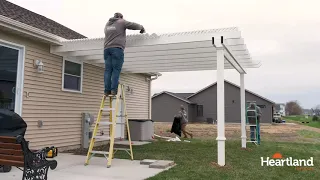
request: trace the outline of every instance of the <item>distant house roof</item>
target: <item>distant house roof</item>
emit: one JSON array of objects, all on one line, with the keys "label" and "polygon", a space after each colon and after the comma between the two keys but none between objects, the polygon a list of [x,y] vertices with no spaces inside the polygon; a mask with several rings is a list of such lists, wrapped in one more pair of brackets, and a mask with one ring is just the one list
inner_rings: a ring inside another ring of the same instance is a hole
[{"label": "distant house roof", "polygon": [[[187,93],[174,93],[166,91],[162,91],[164,92],[154,94],[152,97],[153,98],[154,98],[162,94],[166,94],[173,97],[185,102],[189,104],[194,104],[194,103],[182,97],[181,98],[181,94],[187,94]],[[192,94],[193,93],[189,93],[188,94]]]},{"label": "distant house roof", "polygon": [[[206,90],[206,89],[210,89],[209,88],[214,86],[218,83],[216,82],[204,88],[189,96],[186,98],[188,99]],[[276,103],[272,101],[257,94],[252,92],[253,91],[250,91],[246,89],[245,91],[250,93],[258,97],[260,97],[260,98],[265,100],[273,104],[274,104]],[[241,87],[233,83],[226,80],[225,81],[225,82],[230,84],[236,87],[240,88]]]},{"label": "distant house roof", "polygon": [[177,96],[178,97],[182,98],[187,100],[187,97],[191,96],[191,95],[195,93],[175,93],[169,92]]},{"label": "distant house roof", "polygon": [[0,0],[0,15],[4,16],[6,17],[20,22],[34,27],[55,35],[59,36],[66,39],[79,39],[86,38],[86,37],[60,24],[50,19],[19,6],[5,0]]}]

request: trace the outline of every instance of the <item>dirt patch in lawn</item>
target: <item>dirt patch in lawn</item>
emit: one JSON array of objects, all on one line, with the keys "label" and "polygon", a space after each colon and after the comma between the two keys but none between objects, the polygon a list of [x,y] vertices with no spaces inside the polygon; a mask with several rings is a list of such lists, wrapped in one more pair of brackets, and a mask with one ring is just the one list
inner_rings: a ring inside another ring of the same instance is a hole
[{"label": "dirt patch in lawn", "polygon": [[[301,125],[292,123],[288,123],[284,124],[261,124],[261,138],[264,140],[276,141],[281,142],[293,142],[291,141],[300,142],[316,142],[316,139],[306,138],[300,135],[299,135],[298,131],[305,130],[311,131],[315,132],[320,133],[320,129]],[[191,123],[187,125],[187,130],[193,133],[194,138],[199,138],[203,139],[217,137],[217,126],[213,124],[193,124]],[[225,130],[225,135],[227,139],[240,139],[241,135],[241,129],[240,124],[232,124],[226,123]],[[170,123],[155,123],[154,127],[155,129],[155,134],[162,136],[169,137],[175,137],[176,135],[170,132],[172,124]],[[247,127],[247,137],[250,137],[249,131],[249,127]]]}]

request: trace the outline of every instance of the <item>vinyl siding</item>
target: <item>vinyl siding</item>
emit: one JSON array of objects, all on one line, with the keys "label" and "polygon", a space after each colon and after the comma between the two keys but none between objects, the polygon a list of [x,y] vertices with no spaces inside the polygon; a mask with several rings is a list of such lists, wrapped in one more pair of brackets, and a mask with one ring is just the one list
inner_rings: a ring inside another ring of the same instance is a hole
[{"label": "vinyl siding", "polygon": [[192,121],[193,120],[189,118],[192,117],[191,118],[193,117],[190,112],[193,112],[188,109],[192,106],[190,105],[189,107],[189,104],[183,101],[164,93],[152,99],[152,120],[154,120],[156,122],[173,122],[175,114],[176,115],[177,115],[180,109],[180,105],[183,105],[186,109],[188,113],[189,119],[189,121]]},{"label": "vinyl siding", "polygon": [[[26,46],[25,58],[24,87],[23,106],[22,117],[27,122],[28,126],[26,134],[26,138],[30,143],[31,148],[40,148],[53,145],[58,147],[73,146],[79,146],[81,141],[82,112],[92,113],[96,118],[101,100],[104,87],[103,82],[104,72],[103,68],[83,63],[83,76],[82,93],[66,92],[62,90],[62,69],[63,61],[62,57],[50,54],[50,49],[48,45],[37,42],[0,31],[0,39]],[[145,81],[145,75],[139,74],[121,74],[120,80],[133,89],[133,94],[126,94],[128,117],[130,119],[147,119],[149,107],[149,82]],[[33,61],[37,59],[43,60],[44,66],[44,73],[39,74],[33,66]],[[43,120],[43,125],[40,129],[37,125],[38,120]],[[108,127],[105,127],[103,132],[108,133]],[[107,115],[104,120],[109,120]],[[26,97],[26,93],[29,93],[29,97]]]}]

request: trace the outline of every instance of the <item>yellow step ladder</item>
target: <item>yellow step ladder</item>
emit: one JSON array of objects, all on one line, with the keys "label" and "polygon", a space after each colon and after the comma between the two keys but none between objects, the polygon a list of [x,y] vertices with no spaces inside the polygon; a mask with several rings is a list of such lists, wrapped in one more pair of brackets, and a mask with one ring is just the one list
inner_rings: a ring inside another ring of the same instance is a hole
[{"label": "yellow step ladder", "polygon": [[[123,150],[127,152],[131,157],[131,160],[133,160],[133,155],[131,139],[126,106],[125,95],[125,85],[119,83],[118,88],[118,92],[116,96],[116,98],[112,97],[109,97],[109,107],[105,109],[105,105],[107,97],[106,95],[103,96],[95,125],[87,155],[86,162],[85,160],[85,165],[89,165],[89,160],[96,154],[104,155],[104,156],[107,160],[107,168],[111,167],[111,163],[113,158],[114,153],[116,153],[118,149],[119,150]],[[126,126],[127,130],[128,138],[130,149],[120,148],[114,148],[115,138],[116,124],[121,124],[125,126]],[[109,151],[94,151],[93,148],[96,140],[100,139],[98,140],[104,140],[109,141]],[[109,125],[109,136],[104,135],[100,136],[97,136],[98,128],[99,130],[99,125]],[[109,122],[101,122],[102,114],[105,111],[109,111]],[[124,117],[126,122],[122,123],[117,123],[117,119],[118,117],[122,118]],[[122,103],[123,107],[123,112],[119,109],[120,103]],[[112,107],[113,101],[114,100],[116,100],[115,107],[116,108]],[[111,114],[115,113],[115,115],[114,116]],[[117,114],[120,112],[122,112],[123,113]]]}]

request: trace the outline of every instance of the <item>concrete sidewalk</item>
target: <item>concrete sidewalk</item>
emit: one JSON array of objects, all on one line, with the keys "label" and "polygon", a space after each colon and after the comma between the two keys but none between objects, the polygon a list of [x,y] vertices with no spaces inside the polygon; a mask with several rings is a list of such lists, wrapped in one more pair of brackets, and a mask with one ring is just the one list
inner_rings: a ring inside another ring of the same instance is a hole
[{"label": "concrete sidewalk", "polygon": [[[151,177],[167,169],[157,169],[151,168],[147,165],[140,165],[140,161],[135,161],[119,159],[112,159],[112,166],[109,168],[106,167],[107,159],[99,157],[94,157],[90,160],[90,164],[88,166],[84,166],[86,156],[73,155],[64,153],[60,153],[55,159],[58,163],[57,169],[53,170],[49,169],[48,176],[48,180],[86,180],[90,179],[95,180],[143,180],[149,177]],[[22,180],[22,171],[13,166],[11,173],[0,173],[0,180]]]}]

